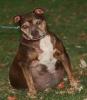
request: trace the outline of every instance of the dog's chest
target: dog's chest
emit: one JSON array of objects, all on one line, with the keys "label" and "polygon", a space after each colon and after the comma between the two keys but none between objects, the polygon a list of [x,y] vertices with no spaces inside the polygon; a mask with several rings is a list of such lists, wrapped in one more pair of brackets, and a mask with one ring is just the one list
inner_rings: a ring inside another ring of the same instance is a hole
[{"label": "dog's chest", "polygon": [[55,59],[53,55],[54,51],[52,42],[51,41],[51,37],[48,35],[46,36],[42,39],[40,41],[40,48],[43,52],[40,54],[39,55],[39,59],[38,57],[40,64],[42,64],[46,65],[48,70],[51,72],[55,71],[55,64],[57,60]]}]

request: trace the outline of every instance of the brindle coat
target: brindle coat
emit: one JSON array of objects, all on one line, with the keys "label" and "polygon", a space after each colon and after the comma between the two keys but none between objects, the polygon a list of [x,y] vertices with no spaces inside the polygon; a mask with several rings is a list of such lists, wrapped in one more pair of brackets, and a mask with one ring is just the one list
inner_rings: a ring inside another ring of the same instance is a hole
[{"label": "brindle coat", "polygon": [[20,26],[21,31],[23,32],[20,43],[18,51],[13,61],[11,68],[10,67],[9,77],[11,85],[15,88],[22,89],[28,88],[29,90],[30,95],[32,95],[36,94],[36,91],[39,90],[43,90],[47,88],[56,86],[64,77],[64,73],[66,72],[70,81],[70,84],[75,87],[77,86],[77,83],[73,76],[72,70],[69,58],[67,54],[63,44],[60,39],[56,37],[53,33],[50,33],[47,29],[46,21],[45,21],[44,17],[44,13],[43,9],[38,9],[40,8],[33,10],[33,13],[31,13],[28,15],[21,16],[17,16],[14,18],[15,22],[19,24]]}]

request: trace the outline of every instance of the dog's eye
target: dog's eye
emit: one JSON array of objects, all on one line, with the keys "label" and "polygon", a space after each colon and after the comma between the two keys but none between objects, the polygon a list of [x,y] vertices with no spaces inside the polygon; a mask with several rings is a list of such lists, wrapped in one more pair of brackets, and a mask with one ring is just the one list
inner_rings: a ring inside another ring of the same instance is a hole
[{"label": "dog's eye", "polygon": [[23,29],[26,29],[30,26],[25,25],[22,26]]}]

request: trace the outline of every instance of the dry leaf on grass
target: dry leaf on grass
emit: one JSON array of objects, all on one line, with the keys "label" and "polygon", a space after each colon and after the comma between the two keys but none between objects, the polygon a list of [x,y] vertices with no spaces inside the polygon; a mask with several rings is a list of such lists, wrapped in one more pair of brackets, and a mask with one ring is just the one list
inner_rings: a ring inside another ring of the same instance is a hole
[{"label": "dry leaf on grass", "polygon": [[68,82],[68,78],[66,76],[63,80],[66,82],[67,80]]},{"label": "dry leaf on grass", "polygon": [[7,65],[5,64],[0,64],[0,68],[4,67],[5,66]]},{"label": "dry leaf on grass", "polygon": [[9,96],[8,95],[7,100],[17,100],[15,96]]},{"label": "dry leaf on grass", "polygon": [[59,93],[59,95],[63,95],[67,93],[64,89],[63,91],[54,92],[58,95]]},{"label": "dry leaf on grass", "polygon": [[74,46],[79,49],[83,47],[82,46],[78,45]]},{"label": "dry leaf on grass", "polygon": [[65,86],[64,87],[64,82],[60,82],[62,83],[58,84],[57,88],[59,89],[63,89]]},{"label": "dry leaf on grass", "polygon": [[87,65],[86,61],[82,58],[80,60],[80,67],[82,68],[86,68],[87,66]]}]

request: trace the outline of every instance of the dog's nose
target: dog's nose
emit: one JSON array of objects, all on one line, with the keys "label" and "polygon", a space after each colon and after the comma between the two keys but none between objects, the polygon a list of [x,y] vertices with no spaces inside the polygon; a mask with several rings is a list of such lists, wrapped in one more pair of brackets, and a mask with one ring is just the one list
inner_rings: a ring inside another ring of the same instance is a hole
[{"label": "dog's nose", "polygon": [[32,32],[32,36],[36,38],[37,37],[39,36],[39,32],[37,30],[33,30]]}]

